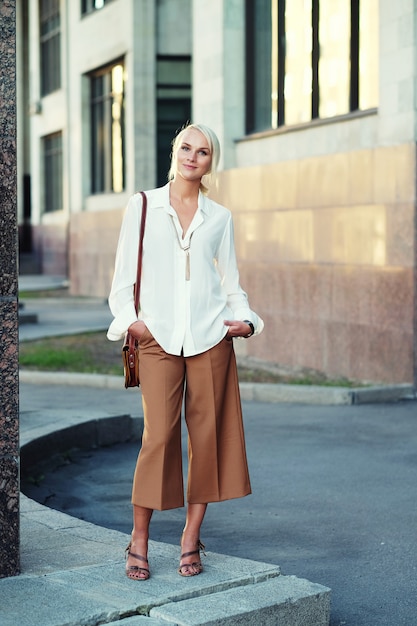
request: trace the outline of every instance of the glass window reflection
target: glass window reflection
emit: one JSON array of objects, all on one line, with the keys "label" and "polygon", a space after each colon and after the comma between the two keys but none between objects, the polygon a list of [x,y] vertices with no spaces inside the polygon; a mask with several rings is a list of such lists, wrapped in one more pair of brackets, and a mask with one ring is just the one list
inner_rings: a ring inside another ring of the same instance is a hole
[{"label": "glass window reflection", "polygon": [[379,43],[378,12],[378,0],[367,0],[360,3],[359,26],[359,109],[364,110],[378,106],[378,77],[379,73],[378,54]]},{"label": "glass window reflection", "polygon": [[378,106],[378,37],[379,5],[378,0],[260,0],[253,2],[249,0],[246,4],[246,56],[247,132],[256,132],[287,125],[305,123],[315,118],[327,118],[345,114],[359,109],[364,110]]},{"label": "glass window reflection", "polygon": [[350,62],[350,0],[320,0],[319,40],[320,44],[319,73],[319,117],[324,118],[331,117],[349,112]]},{"label": "glass window reflection", "polygon": [[311,117],[312,71],[312,19],[311,0],[292,0],[286,3],[285,14],[286,56],[284,93],[285,99],[285,124],[293,124],[310,121]]}]

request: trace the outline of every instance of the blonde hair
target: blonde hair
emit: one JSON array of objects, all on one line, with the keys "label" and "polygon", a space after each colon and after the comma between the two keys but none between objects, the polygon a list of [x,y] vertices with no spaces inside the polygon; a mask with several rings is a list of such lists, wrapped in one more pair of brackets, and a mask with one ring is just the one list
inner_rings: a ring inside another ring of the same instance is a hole
[{"label": "blonde hair", "polygon": [[211,128],[202,124],[195,123],[191,123],[184,126],[175,137],[172,143],[171,162],[170,168],[168,174],[168,181],[174,180],[177,168],[177,152],[186,131],[190,129],[195,129],[202,133],[206,139],[208,143],[211,155],[211,164],[210,169],[207,174],[204,175],[200,184],[200,191],[205,194],[207,194],[209,186],[216,182],[217,169],[220,158],[220,144],[217,136]]}]

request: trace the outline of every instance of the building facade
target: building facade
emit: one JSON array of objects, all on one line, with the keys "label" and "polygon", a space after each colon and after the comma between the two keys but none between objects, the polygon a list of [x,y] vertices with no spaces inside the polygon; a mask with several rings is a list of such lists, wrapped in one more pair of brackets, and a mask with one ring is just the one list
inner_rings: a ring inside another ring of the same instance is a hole
[{"label": "building facade", "polygon": [[108,295],[120,220],[128,198],[134,191],[163,184],[169,156],[169,142],[174,130],[191,118],[215,128],[223,147],[218,189],[211,194],[233,211],[242,285],[250,294],[251,303],[266,321],[266,331],[255,341],[239,342],[239,349],[253,359],[292,368],[311,368],[330,376],[382,382],[416,382],[417,326],[416,267],[416,96],[417,2],[381,0],[124,0],[20,1],[20,78],[21,99],[20,202],[21,246],[33,250],[41,272],[68,274],[73,294]]}]

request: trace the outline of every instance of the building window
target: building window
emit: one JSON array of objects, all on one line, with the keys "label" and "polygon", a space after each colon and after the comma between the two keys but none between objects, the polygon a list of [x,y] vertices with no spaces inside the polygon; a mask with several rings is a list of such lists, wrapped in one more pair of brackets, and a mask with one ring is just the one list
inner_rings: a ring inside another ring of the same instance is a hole
[{"label": "building window", "polygon": [[63,174],[62,151],[62,133],[58,132],[44,137],[43,142],[44,181],[44,211],[49,213],[55,211],[62,210],[63,206]]},{"label": "building window", "polygon": [[86,15],[102,8],[112,0],[81,0],[81,13],[82,15]]},{"label": "building window", "polygon": [[191,113],[191,60],[189,56],[168,56],[160,55],[157,60],[157,182],[159,186],[167,183],[167,176],[170,165],[170,158],[169,147],[176,132],[185,124],[190,121]]},{"label": "building window", "polygon": [[256,132],[310,121],[317,118],[327,118],[355,111],[376,107],[378,103],[378,0],[283,0],[246,0],[246,30],[247,52],[246,65],[247,79],[246,108],[247,132]]},{"label": "building window", "polygon": [[40,31],[40,45],[41,49],[40,53],[41,65],[41,95],[44,96],[60,88],[61,86],[61,64],[60,41],[60,0],[40,0],[39,5]]},{"label": "building window", "polygon": [[121,192],[124,188],[125,180],[125,165],[124,150],[125,146],[124,113],[124,62],[120,61],[90,74],[90,110],[91,132],[91,193]]}]

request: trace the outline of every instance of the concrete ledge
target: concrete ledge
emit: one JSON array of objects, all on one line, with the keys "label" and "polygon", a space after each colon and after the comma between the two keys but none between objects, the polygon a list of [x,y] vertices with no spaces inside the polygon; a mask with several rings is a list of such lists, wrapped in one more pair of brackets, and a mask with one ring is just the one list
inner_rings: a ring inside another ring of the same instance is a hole
[{"label": "concrete ledge", "polygon": [[309,404],[332,405],[341,405],[352,404],[350,390],[346,388],[339,388],[308,385],[264,384],[241,383],[240,386],[242,399],[248,401],[258,401],[274,403],[294,403]]},{"label": "concrete ledge", "polygon": [[404,384],[355,388],[306,385],[264,384],[240,383],[241,395],[243,400],[277,403],[292,403],[326,405],[346,405],[397,401],[403,399],[416,399],[415,390],[411,384]]},{"label": "concrete ledge", "polygon": [[414,388],[411,384],[399,384],[395,385],[378,386],[366,388],[351,389],[352,404],[359,404],[396,401],[404,399],[416,399],[416,392]]},{"label": "concrete ledge", "polygon": [[[97,374],[80,373],[64,372],[50,372],[26,370],[19,370],[19,381],[32,384],[40,384],[90,387],[116,389],[120,390],[124,388],[124,381],[122,375],[118,376],[114,376]],[[133,392],[129,388],[127,392]],[[133,390],[137,392],[137,388]]]},{"label": "concrete ledge", "polygon": [[[282,576],[279,566],[226,556],[209,552],[204,560],[205,572],[200,576],[182,579],[176,572],[180,547],[151,541],[148,548],[152,574],[148,582],[129,581],[124,574],[123,551],[129,540],[127,535],[91,524],[46,507],[21,495],[21,534],[22,576],[0,580],[0,622],[2,626],[32,626],[37,623],[46,626],[92,626],[109,623],[137,626],[224,624],[228,626],[251,623],[260,626],[282,623],[286,626],[329,626],[330,589],[292,576]],[[78,415],[75,423],[58,431],[54,420],[25,434],[22,450],[22,472],[30,461],[45,457],[52,443],[66,449],[75,442],[95,446],[104,441],[107,445],[132,434],[132,424],[136,433],[138,418],[129,421],[129,416],[108,416],[104,419],[91,419],[91,411],[86,411],[84,416]]]},{"label": "concrete ledge", "polygon": [[[19,287],[19,291],[27,292],[31,292],[61,289],[69,287],[69,280],[64,276],[55,276],[45,275],[40,273],[32,274],[22,272],[19,276],[18,283]],[[33,260],[31,256],[31,260]]]},{"label": "concrete ledge", "polygon": [[[416,399],[416,392],[411,384],[384,385],[360,388],[329,387],[325,386],[277,384],[265,383],[240,383],[241,396],[243,400],[273,403],[292,403],[326,405],[346,405],[396,401],[404,399]],[[24,383],[91,387],[113,389],[124,389],[123,375],[115,376],[92,374],[20,370],[19,376],[20,381]],[[127,393],[137,392],[137,389],[127,390]]]},{"label": "concrete ledge", "polygon": [[171,603],[151,610],[150,616],[183,626],[213,626],[219,624],[223,626],[240,626],[244,624],[253,624],[267,626],[298,624],[304,626],[316,626],[329,623],[330,616],[329,589],[292,576],[280,576],[256,585],[235,588],[210,595],[202,602],[197,598]]},{"label": "concrete ledge", "polygon": [[19,311],[19,325],[26,324],[34,324],[38,323],[38,315],[35,313],[28,313],[24,311]]},{"label": "concrete ledge", "polygon": [[85,413],[85,420],[56,431],[56,424],[47,425],[43,428],[32,431],[29,438],[22,437],[20,456],[22,476],[25,476],[26,469],[50,457],[52,452],[57,454],[66,452],[72,448],[85,449],[91,449],[131,441],[139,441],[143,430],[143,418],[133,418],[128,415],[115,416],[98,419],[90,419],[89,411]]}]

